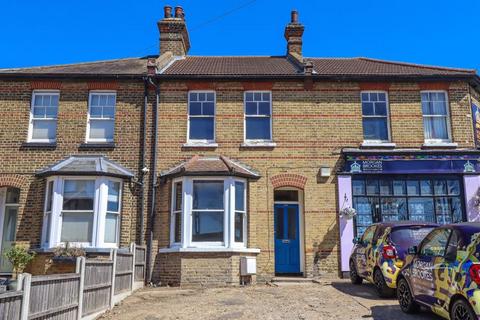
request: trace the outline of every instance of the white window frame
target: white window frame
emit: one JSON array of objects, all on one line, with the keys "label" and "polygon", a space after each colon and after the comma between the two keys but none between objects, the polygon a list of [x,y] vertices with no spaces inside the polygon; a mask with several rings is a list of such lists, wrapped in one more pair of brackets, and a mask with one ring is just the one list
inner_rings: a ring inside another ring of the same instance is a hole
[{"label": "white window frame", "polygon": [[[216,91],[212,90],[193,90],[188,92],[187,113],[188,117],[187,124],[187,144],[215,144],[216,140],[216,113],[217,109],[216,96]],[[214,112],[213,116],[209,115],[190,115],[190,93],[213,93],[214,97]],[[190,118],[213,118],[214,125],[213,132],[213,139],[190,139]]]},{"label": "white window frame", "polygon": [[[427,145],[433,145],[438,144],[451,143],[452,141],[451,127],[450,108],[449,100],[448,91],[444,90],[421,90],[420,93],[420,104],[422,115],[422,121],[424,137],[424,143]],[[433,115],[429,115],[425,116],[423,113],[422,101],[423,103],[422,96],[421,98],[422,93],[444,93],[445,97],[446,111],[446,116],[438,115],[437,117],[445,117],[447,124],[447,131],[448,139],[426,139],[425,130],[425,118],[432,118],[437,116]]]},{"label": "white window frame", "polygon": [[[247,221],[248,217],[247,198],[247,192],[248,184],[246,180],[232,177],[220,177],[205,176],[201,177],[183,177],[172,180],[172,194],[170,210],[171,219],[170,226],[170,246],[173,248],[200,248],[209,249],[216,248],[220,249],[233,248],[246,248],[247,240]],[[193,213],[192,207],[193,205],[193,183],[196,181],[223,181],[224,185],[224,207],[223,211],[224,215],[224,241],[200,242],[192,241]],[[235,181],[243,182],[245,185],[245,198],[244,233],[243,242],[235,242],[234,234],[235,218]],[[175,183],[182,182],[182,210],[181,241],[176,243],[174,235],[175,229],[174,208],[173,203],[175,196],[173,192]]]},{"label": "white window frame", "polygon": [[[65,180],[95,180],[95,194],[93,210],[92,242],[70,242],[72,246],[87,248],[118,248],[120,235],[121,225],[122,200],[123,196],[123,180],[118,178],[99,176],[52,176],[47,179],[46,186],[48,186],[49,182],[53,180],[52,210],[50,213],[50,233],[48,238],[46,234],[48,229],[46,216],[47,200],[48,194],[45,192],[44,217],[42,232],[42,248],[49,249],[59,246],[65,246],[65,242],[61,242],[61,232],[63,217],[63,189]],[[116,234],[116,243],[108,243],[104,242],[105,230],[105,222],[107,210],[108,198],[108,181],[120,182],[118,220]]]},{"label": "white window frame", "polygon": [[[36,143],[55,143],[56,141],[57,130],[58,122],[58,116],[60,101],[60,90],[33,90],[32,95],[30,111],[29,127],[28,131],[27,142]],[[57,117],[53,118],[34,118],[34,111],[33,113],[35,97],[38,95],[57,95],[58,97],[57,113]],[[34,121],[55,121],[56,124],[55,129],[55,139],[33,139],[33,125]]]},{"label": "white window frame", "polygon": [[[365,136],[363,136],[364,142],[364,144],[381,144],[390,143],[391,141],[390,115],[390,111],[388,91],[378,90],[365,90],[360,92],[360,96],[362,120],[362,130],[363,128],[363,119],[366,118],[381,118],[385,117],[387,121],[387,140],[369,139],[365,139]],[[384,93],[386,98],[386,116],[370,115],[364,115],[363,112],[363,105],[362,94],[365,93]]]},{"label": "white window frame", "polygon": [[[243,98],[244,102],[243,104],[244,112],[244,141],[246,144],[265,143],[273,143],[273,107],[272,103],[273,99],[272,95],[272,91],[266,90],[249,90],[244,92]],[[270,102],[269,100],[270,106],[269,114],[270,124],[270,139],[247,139],[247,132],[246,123],[247,117],[252,118],[258,117],[259,118],[265,118],[268,116],[260,115],[246,115],[246,102],[247,104],[246,97],[247,93],[270,93]]]},{"label": "white window frame", "polygon": [[[246,240],[247,238],[247,214],[248,210],[247,205],[248,204],[247,199],[248,192],[247,191],[248,185],[247,181],[239,179],[234,179],[233,184],[232,195],[232,199],[231,203],[232,207],[231,209],[233,213],[232,216],[232,222],[231,226],[232,233],[231,242],[233,247],[246,248],[247,244]],[[235,196],[236,192],[235,187],[236,189],[235,182],[239,182],[244,184],[244,211],[237,210],[235,209],[236,200]],[[239,242],[235,241],[235,216],[237,212],[243,214],[243,233],[242,237],[243,241]]]},{"label": "white window frame", "polygon": [[[115,125],[116,121],[115,121],[117,110],[117,92],[110,90],[90,90],[89,93],[88,104],[87,121],[85,141],[87,143],[105,143],[114,142],[115,130]],[[91,113],[91,104],[93,95],[112,95],[112,93],[115,97],[114,112],[113,118],[91,118],[90,113]],[[90,136],[90,127],[91,119],[95,121],[113,121],[113,135],[112,139],[92,139],[88,136]]]}]

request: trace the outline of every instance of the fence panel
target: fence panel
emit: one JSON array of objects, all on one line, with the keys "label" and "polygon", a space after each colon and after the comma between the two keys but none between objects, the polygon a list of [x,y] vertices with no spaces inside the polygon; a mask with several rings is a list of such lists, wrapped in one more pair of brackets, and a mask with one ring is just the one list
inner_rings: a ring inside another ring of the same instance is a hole
[{"label": "fence panel", "polygon": [[31,282],[29,308],[29,319],[35,319],[39,318],[46,319],[54,319],[58,320],[65,319],[76,319],[78,311],[78,304],[80,281],[80,275],[75,273],[73,274],[60,274],[41,276],[33,276]]},{"label": "fence panel", "polygon": [[115,280],[114,293],[115,295],[126,291],[130,291],[132,282],[133,270],[132,271],[133,263],[133,253],[129,253],[117,252],[115,275]]},{"label": "fence panel", "polygon": [[86,260],[85,267],[85,277],[83,297],[83,305],[82,316],[84,316],[109,308],[112,282],[111,284],[113,268],[113,261],[109,260]]},{"label": "fence panel", "polygon": [[20,314],[22,301],[23,291],[14,291],[0,294],[0,319],[5,320],[20,320]]},{"label": "fence panel", "polygon": [[146,253],[146,248],[143,246],[135,246],[135,265],[134,280],[143,282],[145,279],[145,273]]}]

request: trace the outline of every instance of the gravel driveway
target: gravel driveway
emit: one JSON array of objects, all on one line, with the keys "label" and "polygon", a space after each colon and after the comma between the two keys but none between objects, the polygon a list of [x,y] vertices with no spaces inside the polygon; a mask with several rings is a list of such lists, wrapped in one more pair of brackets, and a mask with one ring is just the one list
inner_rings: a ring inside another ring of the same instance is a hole
[{"label": "gravel driveway", "polygon": [[413,316],[404,314],[399,310],[397,299],[380,299],[376,297],[373,287],[369,285],[354,286],[344,280],[336,280],[327,282],[299,284],[284,284],[277,286],[260,285],[240,288],[182,289],[176,288],[145,288],[135,293],[102,317],[102,319],[143,319],[147,320],[188,319],[196,320],[205,319],[227,320],[234,319],[360,319],[424,319],[439,320],[441,319],[425,311]]}]

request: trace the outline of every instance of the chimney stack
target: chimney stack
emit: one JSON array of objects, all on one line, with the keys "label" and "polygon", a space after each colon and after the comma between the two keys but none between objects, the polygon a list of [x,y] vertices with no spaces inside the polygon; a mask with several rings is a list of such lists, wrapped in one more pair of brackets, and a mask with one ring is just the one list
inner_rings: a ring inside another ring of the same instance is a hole
[{"label": "chimney stack", "polygon": [[286,26],[284,35],[287,42],[287,55],[292,56],[298,60],[302,62],[302,38],[304,30],[304,26],[298,22],[298,13],[295,9],[291,13],[291,22]]},{"label": "chimney stack", "polygon": [[160,56],[167,52],[171,52],[175,56],[185,56],[188,52],[190,48],[190,44],[188,32],[185,21],[185,15],[182,7],[178,6],[174,7],[174,16],[172,16],[172,6],[164,6],[164,18],[157,23],[160,35]]}]

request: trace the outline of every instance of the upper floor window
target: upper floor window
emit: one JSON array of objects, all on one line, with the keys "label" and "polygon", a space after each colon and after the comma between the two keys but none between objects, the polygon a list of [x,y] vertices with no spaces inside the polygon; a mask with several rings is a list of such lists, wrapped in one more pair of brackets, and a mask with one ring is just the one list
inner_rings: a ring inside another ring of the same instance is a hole
[{"label": "upper floor window", "polygon": [[245,93],[244,105],[245,103],[245,141],[272,141],[272,116],[271,118],[272,111],[271,92],[259,91],[249,91]]},{"label": "upper floor window", "polygon": [[45,91],[34,91],[33,93],[31,111],[29,131],[28,141],[33,142],[41,142],[52,143],[56,141],[57,116],[59,100],[59,92]]},{"label": "upper floor window", "polygon": [[115,92],[90,92],[89,103],[87,126],[87,142],[112,142],[114,139],[114,120],[115,116],[116,94]]},{"label": "upper floor window", "polygon": [[389,133],[388,112],[388,100],[386,92],[362,92],[361,95],[363,128],[364,140],[368,142],[386,142],[390,141]]},{"label": "upper floor window", "polygon": [[443,91],[425,91],[421,93],[421,97],[423,118],[425,142],[430,143],[450,142],[450,130],[447,94]]},{"label": "upper floor window", "polygon": [[86,247],[117,247],[119,240],[119,227],[122,183],[120,179],[101,177],[53,177],[48,180],[45,200],[43,230],[43,242],[45,247],[51,248],[67,242]]},{"label": "upper floor window", "polygon": [[215,141],[215,92],[191,91],[193,92],[189,92],[188,103],[188,114],[189,118],[188,123],[188,142],[196,142],[211,143]]}]

